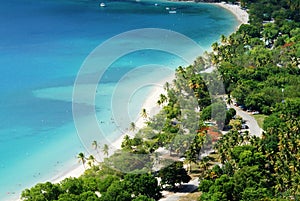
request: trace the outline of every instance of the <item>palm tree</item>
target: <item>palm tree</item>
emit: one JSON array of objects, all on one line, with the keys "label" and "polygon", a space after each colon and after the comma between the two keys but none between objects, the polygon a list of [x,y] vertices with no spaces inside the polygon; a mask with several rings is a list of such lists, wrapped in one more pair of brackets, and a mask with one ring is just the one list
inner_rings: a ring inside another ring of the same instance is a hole
[{"label": "palm tree", "polygon": [[159,106],[162,104],[160,100],[158,100],[157,103]]},{"label": "palm tree", "polygon": [[98,152],[97,150],[98,148],[98,144],[96,140],[95,139],[92,143],[93,148]]},{"label": "palm tree", "polygon": [[94,156],[92,155],[91,154],[87,160],[88,160],[88,164],[91,168],[93,166],[96,160]]},{"label": "palm tree", "polygon": [[145,108],[143,108],[141,112],[141,117],[142,117],[146,119],[148,116],[147,112]]},{"label": "palm tree", "polygon": [[129,130],[131,131],[135,131],[136,130],[136,126],[134,122],[132,122],[131,121]]},{"label": "palm tree", "polygon": [[99,156],[100,158],[98,149],[99,147],[98,143],[95,139],[92,143],[93,148],[96,150],[98,156]]},{"label": "palm tree", "polygon": [[250,137],[250,135],[249,131],[245,131],[243,135],[243,139],[244,143],[249,143]]},{"label": "palm tree", "polygon": [[179,66],[176,70],[176,72],[177,74],[182,76],[184,79],[186,77],[186,73],[185,69],[181,66]]},{"label": "palm tree", "polygon": [[169,82],[166,82],[164,86],[164,88],[167,92],[169,90],[170,86]]},{"label": "palm tree", "polygon": [[217,51],[218,49],[218,43],[216,42],[212,44],[212,47],[213,51]]},{"label": "palm tree", "polygon": [[106,144],[104,144],[102,151],[103,151],[104,155],[108,156],[109,152],[109,146]]},{"label": "palm tree", "polygon": [[121,147],[121,148],[126,149],[130,149],[131,147],[131,140],[129,136],[127,135],[125,135],[122,142]]},{"label": "palm tree", "polygon": [[204,172],[208,170],[210,164],[209,163],[210,159],[209,161],[209,157],[205,156],[207,157],[203,157],[200,162],[199,165],[201,170]]},{"label": "palm tree", "polygon": [[211,56],[211,61],[213,65],[217,64],[219,60],[219,57],[217,55],[213,54]]},{"label": "palm tree", "polygon": [[188,173],[191,173],[192,169],[192,163],[196,163],[196,161],[195,157],[192,156],[191,158],[188,154],[190,153],[187,153],[186,157],[184,162],[187,164],[187,169]]},{"label": "palm tree", "polygon": [[77,157],[78,159],[80,160],[78,161],[82,163],[84,168],[85,168],[85,165],[84,165],[86,161],[86,159],[84,153],[80,152]]},{"label": "palm tree", "polygon": [[224,44],[228,41],[227,40],[226,36],[222,34],[221,37],[221,43]]},{"label": "palm tree", "polygon": [[160,94],[159,96],[159,100],[157,102],[159,105],[164,104],[162,103],[167,102],[168,98],[163,94]]},{"label": "palm tree", "polygon": [[288,0],[287,2],[291,9],[291,10],[295,11],[293,10],[299,10],[300,8],[300,0]]}]

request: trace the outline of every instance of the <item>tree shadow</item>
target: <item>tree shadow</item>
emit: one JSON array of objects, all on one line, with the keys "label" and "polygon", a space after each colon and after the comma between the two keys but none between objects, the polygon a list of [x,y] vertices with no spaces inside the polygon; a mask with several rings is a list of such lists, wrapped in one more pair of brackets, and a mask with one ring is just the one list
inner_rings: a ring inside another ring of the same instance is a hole
[{"label": "tree shadow", "polygon": [[180,193],[187,193],[192,192],[196,190],[197,190],[198,187],[196,185],[190,184],[182,184],[181,186],[177,187],[175,192]]}]

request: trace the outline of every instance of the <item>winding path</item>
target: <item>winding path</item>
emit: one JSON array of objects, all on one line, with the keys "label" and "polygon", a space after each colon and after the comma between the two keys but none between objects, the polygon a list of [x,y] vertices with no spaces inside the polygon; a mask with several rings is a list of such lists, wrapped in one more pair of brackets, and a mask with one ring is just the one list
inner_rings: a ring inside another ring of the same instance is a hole
[{"label": "winding path", "polygon": [[263,131],[263,129],[259,127],[259,126],[255,118],[251,115],[244,111],[238,107],[232,105],[228,106],[236,110],[236,114],[241,117],[242,117],[243,120],[245,120],[247,125],[248,125],[250,132],[251,135],[254,135],[260,138]]}]

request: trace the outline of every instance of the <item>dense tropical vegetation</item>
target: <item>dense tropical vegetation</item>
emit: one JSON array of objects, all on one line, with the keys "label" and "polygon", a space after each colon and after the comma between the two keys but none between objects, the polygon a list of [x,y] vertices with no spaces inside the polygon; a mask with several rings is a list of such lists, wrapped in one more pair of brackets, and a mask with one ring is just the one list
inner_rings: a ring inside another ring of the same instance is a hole
[{"label": "dense tropical vegetation", "polygon": [[299,114],[299,99],[288,100],[284,103],[277,105],[273,114],[267,119],[264,127],[265,131],[260,138],[254,136],[250,136],[248,132],[240,133],[236,130],[231,131],[220,139],[216,145],[216,149],[219,154],[221,165],[214,166],[213,168],[206,171],[201,179],[199,188],[202,193],[200,200],[293,200],[297,200],[300,195],[300,187],[299,189],[300,179],[299,171],[300,163],[299,159],[300,152],[299,148],[300,142],[299,129],[300,123]]},{"label": "dense tropical vegetation", "polygon": [[135,200],[154,201],[161,197],[160,188],[158,185],[157,180],[152,174],[124,174],[108,167],[101,166],[101,171],[98,166],[92,166],[94,167],[86,171],[84,175],[78,178],[68,178],[57,184],[53,184],[49,182],[41,184],[38,184],[32,188],[24,190],[21,197],[25,200],[57,200],[61,201],[70,200],[90,201],[107,200],[115,200],[117,201],[122,200]]},{"label": "dense tropical vegetation", "polygon": [[[177,68],[174,82],[165,84],[165,93],[161,94],[157,104],[161,106],[161,111],[153,117],[149,117],[145,108],[141,112],[141,116],[148,121],[145,127],[137,131],[135,122],[131,122],[128,130],[136,133],[134,137],[125,136],[121,148],[109,157],[109,145],[104,145],[102,149],[96,140],[91,143],[97,155],[102,151],[106,157],[103,162],[97,162],[93,156],[86,157],[83,152],[78,154],[78,159],[87,170],[80,178],[68,178],[57,184],[47,183],[37,185],[22,192],[22,200],[121,200],[149,201],[161,199],[161,190],[177,191],[181,184],[191,180],[190,174],[197,171],[200,182],[199,189],[202,193],[198,200],[220,200],[249,201],[254,200],[275,201],[296,200],[300,198],[300,106],[300,27],[300,0],[241,0],[239,4],[251,14],[249,24],[241,25],[236,32],[227,37],[222,36],[220,41],[212,45],[213,51],[197,58],[193,65]],[[259,138],[242,129],[243,119],[236,117],[236,109],[226,107],[234,103],[250,111],[256,111],[267,116],[263,124],[264,131]],[[214,157],[204,156],[206,152],[215,152]],[[206,68],[216,69],[211,73],[203,73]],[[219,133],[221,129],[230,130],[225,134]]]},{"label": "dense tropical vegetation", "polygon": [[299,1],[256,1],[241,1],[242,6],[249,9],[250,19],[250,24],[241,25],[237,31],[228,37],[221,36],[221,44],[215,42],[212,47],[214,51],[211,55],[212,61],[216,66],[224,81],[226,93],[245,109],[254,110],[269,116],[265,119],[263,126],[264,131],[261,137],[252,136],[247,132],[240,132],[238,128],[234,128],[220,138],[215,147],[221,163],[203,172],[200,183],[199,190],[203,192],[199,200],[298,200],[300,195],[299,177],[300,155],[299,144],[300,140],[299,131],[299,104],[300,42]]}]

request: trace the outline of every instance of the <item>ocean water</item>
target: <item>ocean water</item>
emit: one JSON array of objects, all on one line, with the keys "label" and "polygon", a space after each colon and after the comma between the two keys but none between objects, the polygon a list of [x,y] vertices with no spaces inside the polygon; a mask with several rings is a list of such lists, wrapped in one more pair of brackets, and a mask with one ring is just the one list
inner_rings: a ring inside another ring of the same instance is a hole
[{"label": "ocean water", "polygon": [[[100,44],[114,36],[131,30],[147,28],[156,28],[176,31],[192,39],[205,50],[209,49],[211,43],[219,39],[219,35],[233,32],[238,22],[233,15],[226,11],[213,5],[189,3],[179,3],[158,1],[158,6],[154,6],[155,1],[106,1],[107,8],[99,8],[99,1],[93,0],[12,0],[8,1],[0,0],[0,93],[0,154],[0,200],[15,199],[23,189],[31,186],[38,182],[43,182],[60,174],[78,163],[76,156],[79,152],[85,152],[88,145],[81,142],[74,124],[72,109],[72,97],[73,85],[80,68],[90,53]],[[100,135],[97,140],[101,143],[114,141],[121,133],[113,117],[120,114],[112,112],[112,96],[118,84],[126,83],[136,87],[130,107],[131,119],[126,121],[135,121],[142,105],[151,89],[154,85],[167,76],[179,65],[187,65],[186,61],[175,55],[165,52],[153,50],[141,50],[127,55],[116,60],[104,73],[98,85],[95,97],[96,106],[80,103],[86,107],[86,111],[96,110],[96,117],[102,125],[105,140]],[[127,43],[135,42],[143,48],[143,37],[137,41],[131,37]],[[83,119],[91,114],[82,109],[81,114]],[[169,14],[165,7],[176,10],[177,14]],[[140,66],[149,66],[141,71],[135,71]],[[183,45],[179,48],[188,52],[188,46]],[[164,66],[164,72],[159,66]],[[92,140],[92,136],[87,136]]]}]

